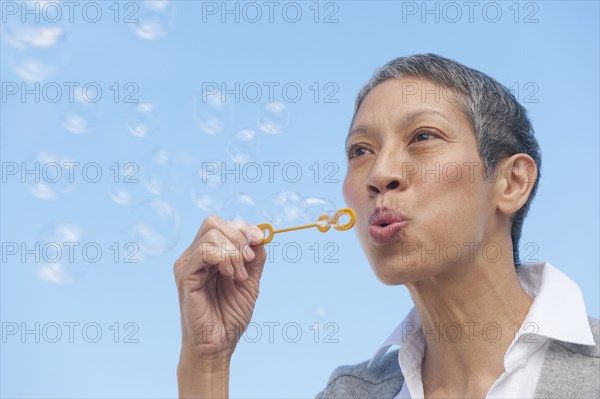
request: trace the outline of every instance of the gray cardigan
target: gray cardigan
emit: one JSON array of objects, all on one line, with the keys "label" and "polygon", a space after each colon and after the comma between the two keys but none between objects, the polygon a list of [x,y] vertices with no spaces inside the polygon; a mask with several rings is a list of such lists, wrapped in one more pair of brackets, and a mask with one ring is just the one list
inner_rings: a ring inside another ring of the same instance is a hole
[{"label": "gray cardigan", "polygon": [[[546,355],[535,393],[535,398],[600,398],[600,320],[588,316],[596,347],[559,341],[552,339]],[[387,353],[370,367],[366,369],[367,361],[354,365],[337,367],[333,372],[325,389],[317,394],[316,398],[392,398],[401,390],[404,380],[398,362],[398,349]]]}]

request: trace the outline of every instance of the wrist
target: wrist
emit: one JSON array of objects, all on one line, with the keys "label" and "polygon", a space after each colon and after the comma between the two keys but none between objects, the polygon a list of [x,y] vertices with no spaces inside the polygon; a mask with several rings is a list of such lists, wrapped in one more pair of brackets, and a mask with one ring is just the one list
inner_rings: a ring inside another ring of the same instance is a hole
[{"label": "wrist", "polygon": [[182,352],[177,369],[178,390],[180,398],[228,398],[228,393],[230,356],[218,358],[197,358],[191,357]]},{"label": "wrist", "polygon": [[197,372],[201,372],[205,373],[210,372],[218,372],[229,371],[232,354],[225,354],[217,356],[195,355],[193,351],[182,349],[180,356],[178,367],[178,371],[185,369]]}]

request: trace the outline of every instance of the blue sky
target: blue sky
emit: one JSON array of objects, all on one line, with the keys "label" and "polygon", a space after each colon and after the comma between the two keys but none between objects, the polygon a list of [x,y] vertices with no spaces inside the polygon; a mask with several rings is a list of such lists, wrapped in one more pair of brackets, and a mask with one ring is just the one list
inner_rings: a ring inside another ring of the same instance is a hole
[{"label": "blue sky", "polygon": [[[341,184],[345,175],[344,141],[358,90],[377,67],[398,56],[424,52],[438,53],[485,72],[513,90],[530,114],[543,154],[542,181],[523,230],[520,253],[529,260],[548,260],[580,285],[589,315],[599,317],[598,194],[599,27],[597,2],[478,2],[471,10],[461,3],[383,2],[304,2],[234,3],[187,1],[157,2],[75,2],[73,10],[58,2],[39,2],[40,24],[16,2],[2,1],[1,80],[2,232],[1,305],[2,332],[1,393],[3,397],[175,397],[180,338],[179,315],[172,263],[190,243],[203,219],[213,211],[228,217],[239,216],[257,224],[275,216],[294,225],[302,209],[312,214],[328,207],[343,207]],[[382,286],[372,273],[353,232],[305,230],[281,236],[279,245],[272,245],[251,327],[235,351],[230,380],[231,397],[310,397],[323,388],[334,366],[367,360],[413,305],[405,287]],[[210,95],[217,87],[229,100],[224,108],[210,107]],[[224,184],[212,181],[214,163],[229,171]],[[72,263],[63,244],[61,253],[49,242],[74,242]],[[47,165],[62,165],[61,179],[53,183],[57,170]],[[196,173],[204,166],[205,182]],[[236,169],[234,160],[248,162]],[[267,106],[272,94],[277,106]],[[278,202],[284,192],[285,207]]]}]

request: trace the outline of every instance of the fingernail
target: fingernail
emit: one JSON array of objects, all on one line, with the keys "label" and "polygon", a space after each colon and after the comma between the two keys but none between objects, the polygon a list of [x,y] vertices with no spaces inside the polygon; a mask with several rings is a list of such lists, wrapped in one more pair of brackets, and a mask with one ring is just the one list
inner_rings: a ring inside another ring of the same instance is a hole
[{"label": "fingernail", "polygon": [[251,238],[253,242],[259,243],[263,241],[264,237],[264,233],[262,231],[258,230],[253,230],[250,235]]}]

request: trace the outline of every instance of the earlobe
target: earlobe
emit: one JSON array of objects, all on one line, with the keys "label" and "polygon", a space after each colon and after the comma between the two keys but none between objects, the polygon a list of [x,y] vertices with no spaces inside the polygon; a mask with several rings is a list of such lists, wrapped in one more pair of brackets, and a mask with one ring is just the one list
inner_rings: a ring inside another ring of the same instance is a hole
[{"label": "earlobe", "polygon": [[537,168],[535,162],[529,155],[520,153],[511,156],[503,161],[500,167],[502,177],[499,182],[498,203],[498,209],[503,213],[509,215],[513,214],[519,210],[528,200],[537,178]]}]

